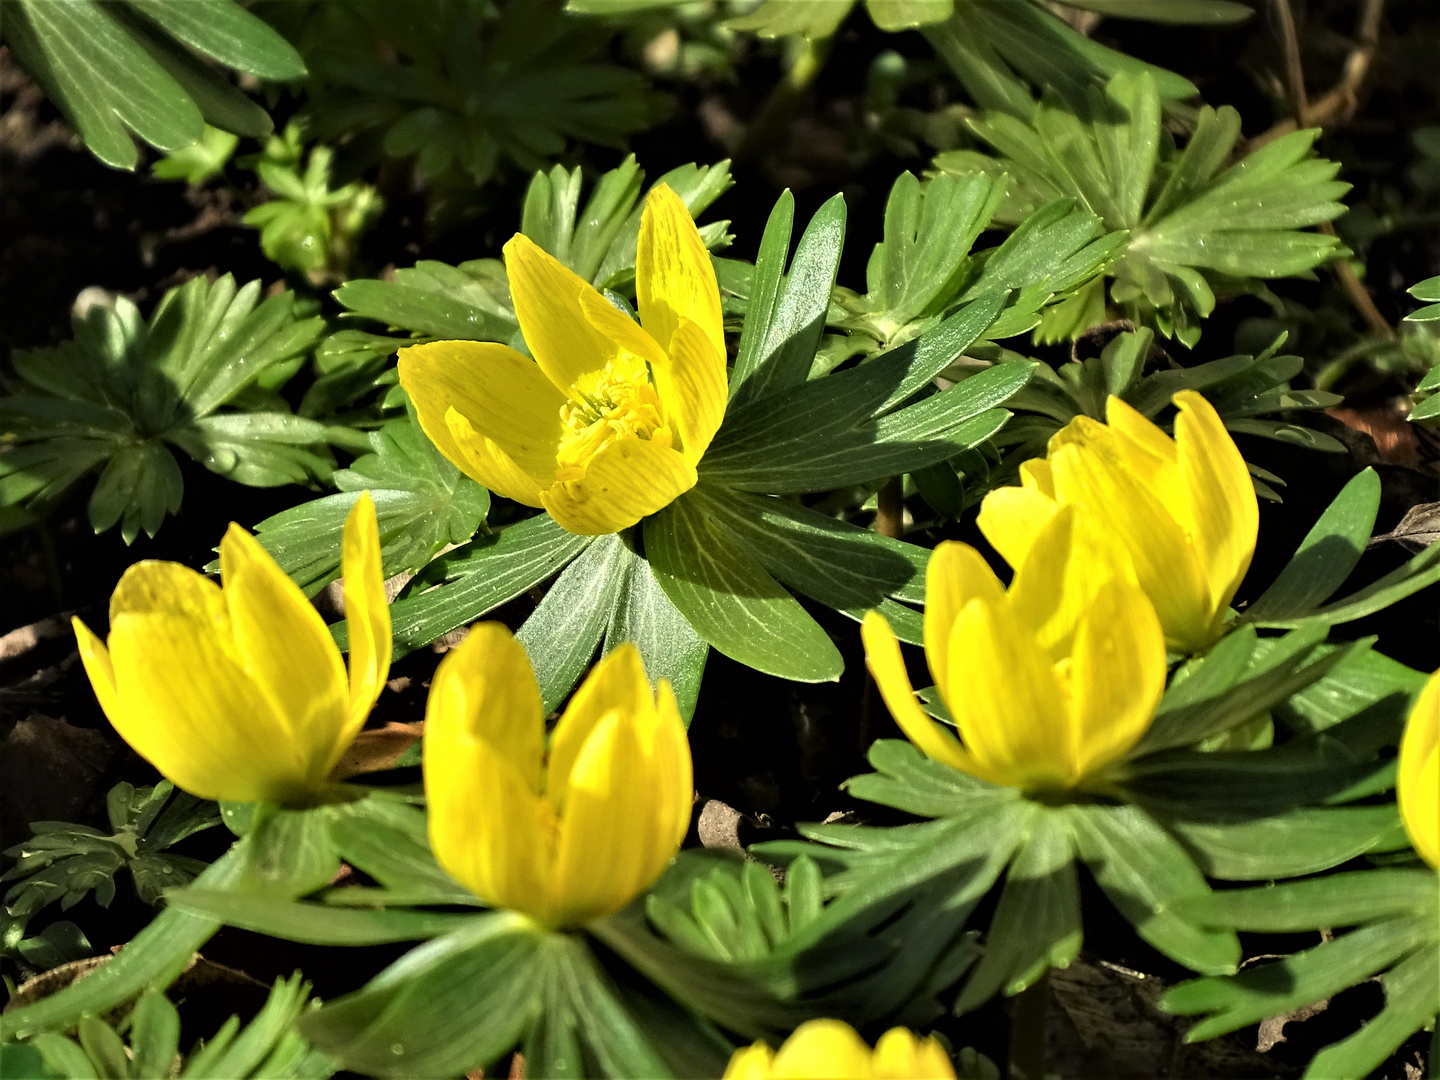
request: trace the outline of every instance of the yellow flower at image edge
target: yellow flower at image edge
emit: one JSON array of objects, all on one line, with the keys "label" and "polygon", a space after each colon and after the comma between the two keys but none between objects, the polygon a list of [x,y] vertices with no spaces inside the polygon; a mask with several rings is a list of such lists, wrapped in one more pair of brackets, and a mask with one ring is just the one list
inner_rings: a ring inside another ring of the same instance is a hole
[{"label": "yellow flower at image edge", "polygon": [[663,679],[652,693],[638,650],[626,643],[605,656],[577,689],[547,744],[539,687],[524,649],[501,623],[481,623],[440,663],[428,698],[423,763],[431,845],[442,868],[491,906],[521,912],[548,928],[575,927],[620,910],[655,881],[676,854],[688,828],[693,795],[692,762],[685,728],[669,683]]},{"label": "yellow flower at image edge", "polygon": [[391,655],[391,624],[385,596],[376,515],[369,493],[363,493],[349,513],[343,534],[342,567],[350,650],[349,673],[322,617],[254,537],[233,523],[220,544],[222,588],[195,571],[174,562],[143,561],[126,569],[111,598],[109,640],[103,643],[78,618],[73,621],[82,661],[102,708],[122,738],[176,785],[202,799],[304,805],[326,787],[329,774],[359,731],[384,686]]},{"label": "yellow flower at image edge", "polygon": [[789,1037],[777,1053],[761,1042],[735,1052],[722,1080],[779,1080],[783,1078],[812,1078],[820,1080],[954,1080],[956,1074],[944,1049],[934,1037],[921,1040],[905,1028],[894,1028],[882,1035],[873,1052],[851,1026],[838,1020],[823,1019],[806,1022]]},{"label": "yellow flower at image edge", "polygon": [[1022,564],[1041,525],[1066,505],[1078,506],[1099,521],[1114,555],[1128,564],[1126,570],[1151,599],[1170,643],[1184,653],[1202,651],[1222,635],[1229,605],[1251,562],[1258,533],[1258,504],[1247,466],[1211,403],[1195,391],[1182,391],[1173,398],[1178,408],[1174,440],[1120,398],[1109,398],[1106,425],[1088,417],[1077,417],[1050,440],[1047,457],[1021,465],[1022,486],[997,489],[986,496],[977,522],[983,534],[1014,569]]},{"label": "yellow flower at image edge", "polygon": [[665,185],[657,185],[646,198],[635,259],[639,325],[589,284],[520,233],[505,245],[506,265],[516,316],[533,360],[502,344],[463,341],[434,342],[400,350],[399,376],[431,441],[461,470],[486,487],[516,501],[547,510],[560,526],[576,534],[599,535],[618,531],[661,509],[696,484],[696,467],[722,422],[727,397],[725,345],[718,287],[710,257],[683,200]]},{"label": "yellow flower at image edge", "polygon": [[1440,872],[1440,672],[1430,678],[1409,717],[1401,743],[1398,762],[1397,797],[1403,823],[1414,847],[1428,865]]},{"label": "yellow flower at image edge", "polygon": [[897,640],[884,616],[871,611],[861,627],[867,662],[889,710],[908,738],[928,757],[992,783],[1033,791],[1077,789],[1124,756],[1146,732],[1166,682],[1166,654],[1163,633],[1151,603],[1111,560],[1103,538],[1072,508],[1063,508],[1042,526],[1007,592],[975,548],[949,541],[936,547],[928,567],[923,641],[931,674],[960,736],[959,740],[924,711],[914,695]]}]

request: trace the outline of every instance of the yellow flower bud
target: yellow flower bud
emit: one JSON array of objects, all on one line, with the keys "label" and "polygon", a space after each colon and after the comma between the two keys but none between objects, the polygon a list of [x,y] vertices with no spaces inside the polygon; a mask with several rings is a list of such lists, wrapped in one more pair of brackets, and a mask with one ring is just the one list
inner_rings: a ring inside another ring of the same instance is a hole
[{"label": "yellow flower bud", "polygon": [[1440,673],[1431,676],[1411,713],[1401,742],[1398,762],[1397,795],[1401,817],[1414,848],[1431,867],[1440,872]]},{"label": "yellow flower bud", "polygon": [[906,1028],[894,1028],[882,1035],[873,1052],[850,1025],[838,1020],[822,1019],[807,1022],[794,1031],[777,1053],[761,1042],[735,1052],[722,1080],[780,1080],[784,1078],[813,1078],[817,1080],[954,1080],[956,1074],[944,1049],[933,1036],[920,1040]]},{"label": "yellow flower bud", "polygon": [[618,531],[661,509],[697,483],[696,467],[722,422],[727,398],[726,354],[718,286],[708,252],[683,200],[666,185],[657,185],[646,198],[637,247],[636,276],[639,325],[614,307],[598,291],[521,233],[505,244],[506,266],[517,319],[533,360],[502,344],[446,340],[400,350],[399,376],[431,441],[462,471],[490,489],[518,502],[546,509],[561,526],[576,534],[599,535]]},{"label": "yellow flower bud", "polygon": [[1228,607],[1251,562],[1258,531],[1258,506],[1248,468],[1214,408],[1196,391],[1182,391],[1173,398],[1179,409],[1173,439],[1119,398],[1108,399],[1106,424],[1079,416],[1051,439],[1047,458],[1026,462],[1021,468],[1022,487],[997,489],[985,498],[978,520],[980,530],[1013,568],[1021,566],[1040,526],[1064,506],[1075,505],[1101,524],[1115,556],[1128,563],[1127,572],[1151,599],[1171,646],[1182,652],[1202,651],[1222,635]]},{"label": "yellow flower bud", "polygon": [[670,685],[663,679],[652,693],[638,650],[626,643],[605,656],[577,689],[550,738],[547,752],[540,692],[524,649],[501,623],[482,623],[439,665],[428,700],[423,763],[431,844],[440,866],[489,905],[524,913],[548,928],[577,926],[620,910],[655,881],[676,854],[688,828],[693,797],[692,765],[686,732]]},{"label": "yellow flower bud", "polygon": [[936,548],[928,565],[924,636],[929,670],[959,732],[959,741],[922,709],[912,690],[898,642],[884,617],[872,610],[863,621],[862,632],[868,666],[891,713],[910,740],[930,758],[990,782],[1030,790],[1069,790],[1081,787],[1127,753],[1147,730],[1166,682],[1166,651],[1160,623],[1150,602],[1117,566],[1103,537],[1070,507],[1062,507],[1041,526],[1007,592],[975,548],[947,541]]},{"label": "yellow flower bud", "polygon": [[331,771],[359,731],[384,686],[391,655],[391,624],[385,596],[376,513],[369,494],[363,493],[348,515],[343,536],[342,565],[350,650],[349,673],[322,617],[257,540],[233,523],[220,545],[222,587],[187,567],[172,562],[142,561],[127,569],[111,597],[109,641],[103,643],[78,618],[73,621],[82,661],[104,712],[124,740],[180,788],[204,798],[244,802],[309,803],[326,785]]}]

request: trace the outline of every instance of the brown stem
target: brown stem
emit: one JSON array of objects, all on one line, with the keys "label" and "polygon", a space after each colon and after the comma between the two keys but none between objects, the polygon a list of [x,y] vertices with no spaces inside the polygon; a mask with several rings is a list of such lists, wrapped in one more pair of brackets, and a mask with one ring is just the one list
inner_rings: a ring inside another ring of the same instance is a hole
[{"label": "brown stem", "polygon": [[881,535],[896,539],[902,538],[904,529],[903,477],[896,477],[886,481],[877,494],[876,531]]},{"label": "brown stem", "polygon": [[1049,982],[1048,971],[1013,999],[1011,1018],[1008,1080],[1046,1080],[1046,1017]]}]

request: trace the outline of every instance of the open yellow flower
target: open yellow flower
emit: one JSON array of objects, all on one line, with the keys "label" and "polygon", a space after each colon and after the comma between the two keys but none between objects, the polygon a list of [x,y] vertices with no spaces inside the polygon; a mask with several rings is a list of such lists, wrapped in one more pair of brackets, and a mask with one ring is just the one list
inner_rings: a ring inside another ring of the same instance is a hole
[{"label": "open yellow flower", "polygon": [[1440,872],[1440,671],[1430,678],[1409,717],[1401,743],[1398,762],[1397,797],[1403,823],[1415,849],[1432,868]]},{"label": "open yellow flower", "polygon": [[103,643],[78,618],[73,621],[82,661],[104,712],[124,740],[180,788],[205,799],[304,805],[323,789],[334,766],[356,736],[384,686],[391,657],[391,624],[385,597],[376,514],[369,493],[363,493],[349,513],[343,534],[342,565],[350,650],[349,673],[322,617],[256,539],[233,522],[220,545],[222,588],[192,569],[173,562],[143,561],[127,569],[111,597],[109,642]]},{"label": "open yellow flower", "polygon": [[516,501],[547,510],[562,527],[577,534],[598,535],[618,531],[661,509],[696,484],[696,467],[722,422],[727,397],[726,356],[718,287],[710,258],[683,200],[666,185],[656,185],[645,200],[635,264],[639,325],[522,233],[505,245],[506,264],[516,315],[533,361],[505,345],[466,341],[435,342],[400,350],[399,376],[431,441],[462,471],[490,489]]},{"label": "open yellow flower", "polygon": [[793,1032],[777,1053],[761,1042],[735,1052],[722,1080],[780,1080],[784,1078],[810,1078],[824,1080],[954,1080],[956,1074],[944,1049],[933,1036],[920,1041],[908,1028],[893,1028],[882,1035],[873,1052],[853,1028],[841,1021],[829,1019],[807,1021]]},{"label": "open yellow flower", "polygon": [[1065,505],[1078,505],[1100,522],[1113,547],[1128,563],[1134,579],[1152,600],[1171,645],[1181,652],[1201,652],[1221,636],[1228,607],[1251,562],[1258,530],[1258,505],[1246,464],[1213,407],[1195,391],[1182,391],[1173,398],[1178,408],[1173,439],[1126,403],[1112,396],[1107,403],[1107,424],[1079,416],[1051,439],[1047,457],[1021,466],[1022,486],[994,490],[984,500],[978,521],[981,531],[1013,568],[1022,564],[1041,525]]},{"label": "open yellow flower", "polygon": [[1166,657],[1163,633],[1151,603],[1113,562],[1102,538],[1073,508],[1065,507],[1042,525],[1007,592],[974,547],[949,541],[937,546],[928,565],[924,638],[930,672],[960,734],[959,741],[922,709],[912,690],[898,642],[884,617],[872,610],[864,619],[862,634],[868,665],[890,712],[909,739],[930,758],[990,782],[1030,790],[1077,789],[1128,752],[1146,731],[1165,685]]},{"label": "open yellow flower", "polygon": [[578,926],[621,909],[654,882],[676,854],[688,828],[693,794],[692,764],[686,732],[670,684],[663,679],[652,693],[638,650],[626,643],[602,658],[576,691],[550,738],[547,754],[540,692],[524,649],[501,623],[481,623],[439,665],[428,700],[423,764],[431,844],[440,866],[488,904],[524,913],[548,928]]}]

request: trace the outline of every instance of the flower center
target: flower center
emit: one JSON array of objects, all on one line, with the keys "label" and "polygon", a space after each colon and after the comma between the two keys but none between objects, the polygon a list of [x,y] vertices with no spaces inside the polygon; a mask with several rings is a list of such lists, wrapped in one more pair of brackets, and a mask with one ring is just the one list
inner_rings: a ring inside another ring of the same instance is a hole
[{"label": "flower center", "polygon": [[611,363],[603,369],[581,377],[570,390],[570,399],[559,409],[564,430],[558,450],[556,481],[579,479],[594,456],[614,442],[626,439],[644,439],[669,447],[673,441],[672,432],[662,416],[658,396],[644,371],[637,376],[617,373]]}]

